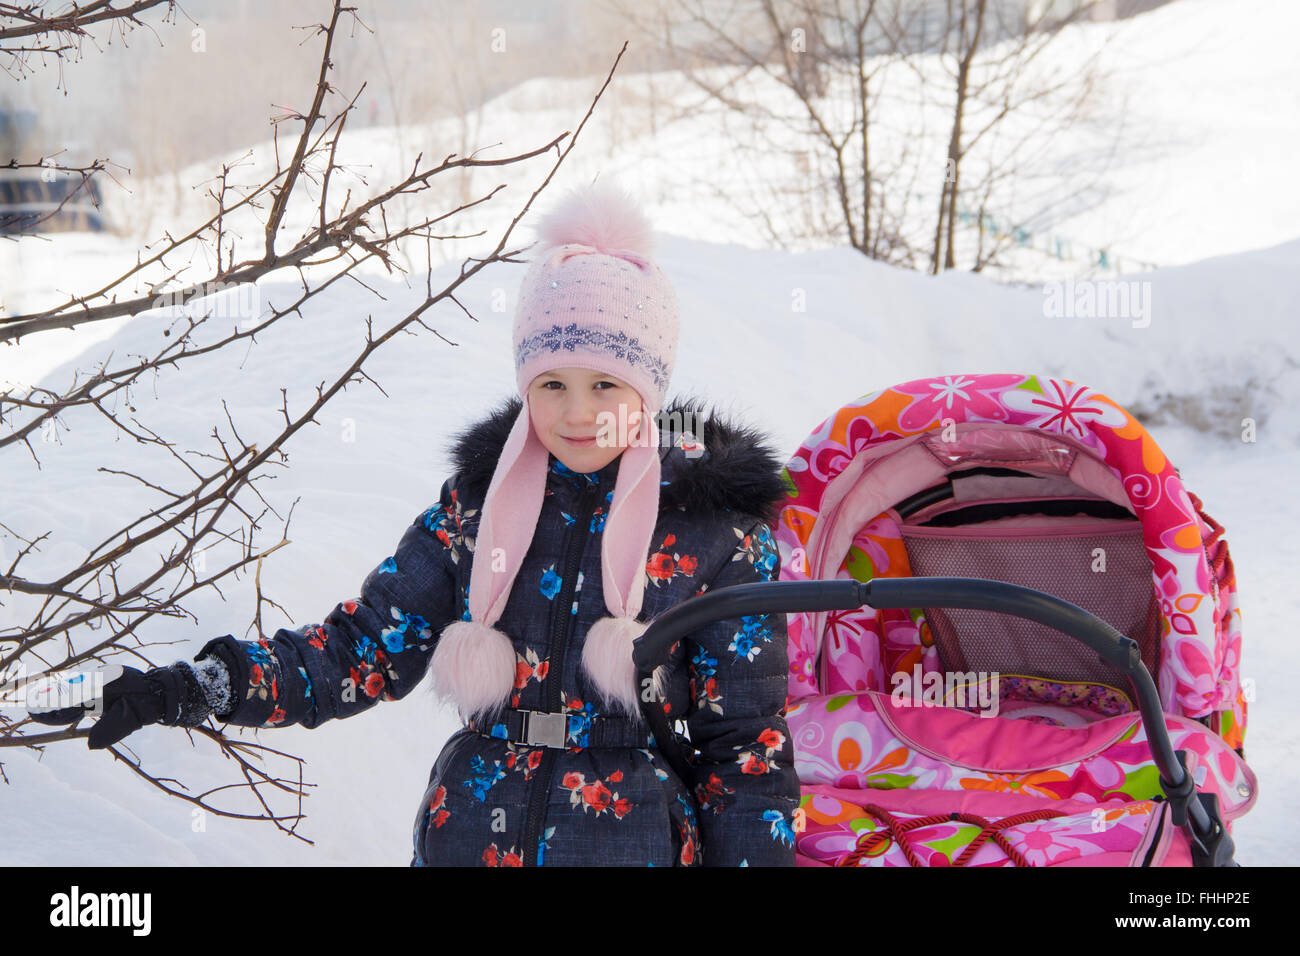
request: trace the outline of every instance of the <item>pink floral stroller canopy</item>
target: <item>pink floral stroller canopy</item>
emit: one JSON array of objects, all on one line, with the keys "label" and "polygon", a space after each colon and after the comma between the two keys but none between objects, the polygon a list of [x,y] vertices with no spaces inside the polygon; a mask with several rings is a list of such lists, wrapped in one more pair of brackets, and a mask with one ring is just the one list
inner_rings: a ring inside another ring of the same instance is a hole
[{"label": "pink floral stroller canopy", "polygon": [[[980,578],[1033,588],[1082,608],[1132,640],[1158,691],[1159,717],[1196,787],[1192,798],[1229,826],[1256,801],[1256,779],[1242,757],[1247,705],[1239,683],[1241,628],[1233,568],[1221,527],[1209,518],[1148,432],[1115,401],[1073,382],[1030,375],[988,374],[921,379],[866,395],[822,421],[787,463],[788,496],[777,532],[784,581]],[[801,865],[1187,865],[1200,861],[1178,808],[1167,798],[1132,686],[1114,665],[1051,627],[996,611],[945,607],[863,608],[789,614],[789,719],[803,793],[795,841]]]}]

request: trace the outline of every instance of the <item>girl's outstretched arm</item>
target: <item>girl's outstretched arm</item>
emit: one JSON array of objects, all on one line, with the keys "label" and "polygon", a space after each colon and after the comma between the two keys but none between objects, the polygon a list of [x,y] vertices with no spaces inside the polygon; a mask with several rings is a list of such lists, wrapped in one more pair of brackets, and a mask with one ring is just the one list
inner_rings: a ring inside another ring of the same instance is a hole
[{"label": "girl's outstretched arm", "polygon": [[[786,623],[784,614],[760,614],[716,622],[686,638],[692,702],[687,720],[692,743],[700,751],[693,784],[700,810],[698,821],[703,864],[707,866],[762,865],[795,865],[793,819],[800,789],[793,765],[793,749],[784,715],[787,685]],[[733,585],[776,580],[780,559],[768,525],[761,521],[735,529],[737,544],[729,562],[710,580],[708,591]]]},{"label": "girl's outstretched arm", "polygon": [[[352,716],[380,701],[402,699],[420,682],[440,630],[452,620],[459,603],[455,573],[457,516],[453,478],[444,483],[438,503],[420,514],[406,530],[393,553],[366,576],[358,597],[338,603],[322,623],[277,630],[273,636],[256,641],[239,641],[229,634],[208,641],[195,657],[197,674],[208,683],[203,689],[209,700],[224,699],[234,710],[216,713],[219,720],[239,726],[274,727],[299,724],[312,729],[327,720]],[[211,681],[222,669],[206,662],[216,658],[228,673],[229,693],[214,691]]]}]

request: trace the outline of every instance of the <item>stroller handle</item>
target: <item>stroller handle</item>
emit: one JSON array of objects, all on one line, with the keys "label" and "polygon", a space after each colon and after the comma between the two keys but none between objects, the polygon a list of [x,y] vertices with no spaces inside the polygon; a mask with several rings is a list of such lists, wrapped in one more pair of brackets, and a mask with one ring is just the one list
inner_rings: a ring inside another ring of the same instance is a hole
[{"label": "stroller handle", "polygon": [[653,697],[652,671],[669,660],[673,646],[684,636],[717,621],[752,614],[854,609],[866,606],[884,609],[939,607],[995,611],[1025,618],[1055,629],[1087,645],[1127,676],[1133,689],[1153,757],[1176,824],[1181,826],[1190,818],[1193,840],[1216,865],[1231,865],[1233,844],[1218,816],[1212,796],[1197,795],[1181,754],[1174,752],[1152,676],[1142,662],[1138,643],[1078,606],[1042,592],[996,580],[947,577],[881,578],[870,581],[836,580],[759,582],[725,587],[690,598],[655,618],[636,642],[633,655],[641,691],[641,708],[665,757],[689,786],[689,765],[664,712],[661,699]]}]

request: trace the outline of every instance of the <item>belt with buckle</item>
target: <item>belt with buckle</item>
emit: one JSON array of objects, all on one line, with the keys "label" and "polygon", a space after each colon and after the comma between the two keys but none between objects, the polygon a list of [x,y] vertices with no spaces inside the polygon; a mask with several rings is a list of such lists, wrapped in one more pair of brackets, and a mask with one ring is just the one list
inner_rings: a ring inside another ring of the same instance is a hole
[{"label": "belt with buckle", "polygon": [[467,726],[481,734],[520,745],[541,746],[557,749],[596,748],[647,748],[656,746],[649,728],[626,717],[601,716],[589,717],[580,713],[561,713],[505,708],[488,728],[471,720]]}]

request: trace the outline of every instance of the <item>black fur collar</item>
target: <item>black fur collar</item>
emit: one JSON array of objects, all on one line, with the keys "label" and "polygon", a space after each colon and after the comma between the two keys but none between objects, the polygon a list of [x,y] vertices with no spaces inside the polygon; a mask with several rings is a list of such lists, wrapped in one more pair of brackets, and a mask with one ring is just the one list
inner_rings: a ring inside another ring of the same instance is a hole
[{"label": "black fur collar", "polygon": [[[786,491],[780,475],[786,461],[768,444],[764,433],[707,408],[698,396],[670,400],[661,412],[661,428],[676,430],[679,425],[701,424],[705,454],[688,456],[675,444],[665,448],[661,460],[662,478],[670,483],[661,488],[660,511],[684,507],[689,511],[711,512],[727,508],[775,523]],[[523,404],[516,394],[499,403],[489,414],[454,437],[449,452],[459,486],[470,500],[480,501],[485,495],[502,449]]]}]

